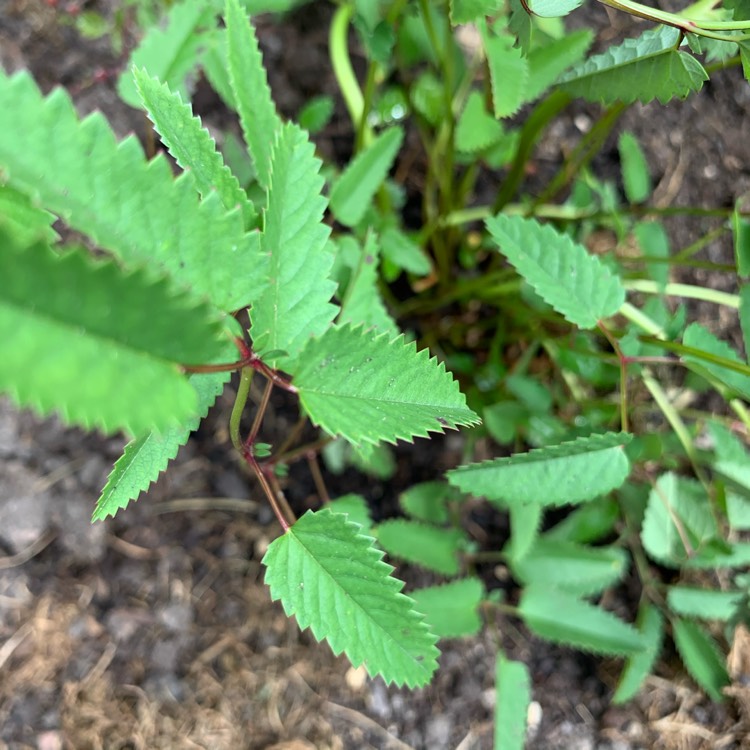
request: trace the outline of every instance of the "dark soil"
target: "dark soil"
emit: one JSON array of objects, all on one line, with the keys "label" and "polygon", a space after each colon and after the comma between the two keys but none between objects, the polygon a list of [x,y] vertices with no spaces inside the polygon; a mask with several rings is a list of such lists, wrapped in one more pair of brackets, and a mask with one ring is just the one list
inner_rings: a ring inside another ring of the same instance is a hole
[{"label": "dark soil", "polygon": [[[230,451],[226,426],[232,395],[230,386],[200,430],[149,494],[105,524],[89,525],[91,509],[124,442],[63,428],[55,419],[41,421],[0,401],[0,568],[0,748],[153,750],[177,748],[301,750],[319,748],[491,748],[493,744],[494,656],[498,637],[509,656],[530,664],[534,700],[529,715],[529,748],[536,750],[712,749],[750,747],[738,705],[709,703],[668,655],[635,702],[625,707],[608,706],[622,664],[538,642],[506,619],[490,623],[481,637],[444,643],[441,667],[431,687],[411,692],[385,687],[300,631],[267,596],[259,560],[279,530],[259,491]],[[750,127],[745,117],[750,91],[737,70],[728,70],[690,102],[631,108],[621,122],[639,135],[647,151],[661,205],[730,206],[750,185]],[[69,88],[81,112],[103,109],[119,136],[134,130],[145,137],[144,118],[118,101],[112,75],[122,64],[105,40],[83,41],[69,22],[65,0],[0,0],[0,61],[7,70],[29,68],[46,91],[58,83]],[[263,18],[259,31],[276,100],[284,114],[293,115],[310,95],[336,92],[329,70],[326,43],[330,6],[315,2],[279,25]],[[397,449],[397,475],[387,483],[349,472],[329,478],[329,493],[362,492],[380,516],[394,507],[397,493],[411,482],[435,478],[461,461],[461,437],[453,435]],[[535,159],[540,170],[559,163],[598,110],[582,106],[556,123]],[[285,488],[297,512],[320,503],[312,481],[303,468],[294,468]],[[717,223],[715,219],[675,219],[668,222],[674,248],[685,247]],[[352,146],[343,117],[328,129],[318,145],[328,158],[343,158]],[[270,438],[283,437],[292,425],[287,403],[275,400],[266,423]],[[210,125],[233,126],[211,95],[199,87],[197,106]],[[694,305],[690,311],[727,336],[736,336],[735,318],[715,318],[715,309]],[[594,164],[598,174],[614,176],[618,165],[614,137]],[[478,524],[502,535],[502,520],[480,503],[472,509]],[[726,234],[699,257],[731,263],[731,247]],[[690,280],[735,289],[734,276],[703,276],[692,268]],[[608,17],[599,5],[591,14],[604,26]],[[396,571],[414,583],[413,570]],[[633,22],[613,15],[618,24]]]}]

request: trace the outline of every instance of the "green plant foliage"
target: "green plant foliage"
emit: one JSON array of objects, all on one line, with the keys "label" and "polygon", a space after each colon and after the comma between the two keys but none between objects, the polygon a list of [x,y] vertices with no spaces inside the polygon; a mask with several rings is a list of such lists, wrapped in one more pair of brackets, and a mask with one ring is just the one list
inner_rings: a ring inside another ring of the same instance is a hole
[{"label": "green plant foliage", "polygon": [[526,0],[528,8],[536,15],[543,17],[558,17],[566,15],[577,8],[582,4],[583,0]]},{"label": "green plant foliage", "polygon": [[166,159],[160,156],[147,163],[139,143],[131,136],[118,144],[104,118],[97,112],[80,123],[68,95],[58,88],[44,100],[32,79],[24,71],[10,78],[0,72],[0,163],[9,184],[60,217],[71,227],[87,234],[101,247],[111,251],[128,264],[148,263],[166,270],[175,282],[209,298],[220,309],[231,311],[247,305],[259,288],[259,270],[265,266],[259,252],[258,232],[245,232],[243,218],[237,209],[227,213],[216,196],[200,202],[189,174],[175,180]]},{"label": "green plant foliage", "polygon": [[651,183],[649,171],[645,156],[636,138],[632,133],[625,131],[620,136],[618,144],[622,168],[622,176],[626,196],[629,202],[636,203],[645,201],[651,195]]},{"label": "green plant foliage", "polygon": [[262,561],[267,568],[265,579],[274,600],[280,600],[288,616],[295,616],[301,629],[310,628],[316,640],[326,639],[335,654],[345,653],[355,668],[363,663],[371,676],[380,675],[385,682],[412,687],[426,684],[437,667],[435,640],[422,618],[413,609],[413,601],[401,593],[402,583],[390,575],[393,568],[382,561],[382,553],[373,546],[370,538],[360,534],[358,525],[347,522],[344,516],[324,510],[317,513],[308,512],[283,535],[272,542]]},{"label": "green plant foliage", "polygon": [[385,179],[394,162],[403,141],[403,130],[397,126],[385,131],[369,144],[367,148],[355,156],[333,185],[330,196],[330,207],[337,220],[347,226],[354,226],[360,222],[377,191]]},{"label": "green plant foliage", "polygon": [[636,624],[641,634],[644,647],[642,651],[629,656],[612,700],[616,704],[623,704],[634,697],[651,671],[661,651],[664,634],[664,619],[659,610],[649,603],[643,603],[640,608]]},{"label": "green plant foliage", "polygon": [[531,50],[528,55],[528,79],[525,89],[525,101],[531,101],[539,97],[553,84],[558,80],[565,70],[581,61],[590,47],[593,40],[593,33],[588,29],[580,29],[569,33],[558,39],[554,39]]},{"label": "green plant foliage", "polygon": [[736,531],[742,530],[745,531],[750,529],[750,500],[733,492],[728,492],[726,497],[727,511],[727,517],[731,528]]},{"label": "green plant foliage", "polygon": [[624,656],[641,651],[644,647],[643,638],[636,629],[611,614],[580,599],[569,593],[554,589],[542,584],[534,584],[524,589],[519,606],[519,612],[529,628],[539,636],[554,642],[573,646],[582,650],[598,653]]},{"label": "green plant foliage", "polygon": [[536,220],[499,214],[486,221],[487,227],[500,250],[538,294],[569,321],[581,328],[593,328],[600,320],[617,312],[624,301],[625,293],[619,278],[613,275],[602,262],[568,237],[557,232],[550,225],[540,225]]},{"label": "green plant foliage", "polygon": [[[166,14],[166,24],[164,28],[157,25],[151,26],[139,45],[130,57],[129,65],[144,69],[152,76],[167,84],[169,88],[187,96],[185,81],[188,75],[198,65],[203,39],[200,30],[213,27],[215,20],[215,11],[211,3],[206,3],[201,0],[184,0],[173,5]],[[127,103],[136,108],[142,106],[129,67],[119,77],[117,85],[118,94]]]},{"label": "green plant foliage", "polygon": [[616,583],[621,579],[627,568],[627,557],[621,549],[614,547],[601,547],[593,548],[565,541],[557,541],[540,538],[522,558],[511,560],[511,566],[515,577],[527,584],[544,584],[558,587],[563,590],[580,595],[592,595]]},{"label": "green plant foliage", "polygon": [[334,112],[334,99],[328,95],[315,97],[306,103],[299,113],[297,119],[299,126],[310,133],[317,133],[324,129],[329,122]]},{"label": "green plant foliage", "polygon": [[433,481],[413,485],[399,496],[399,500],[404,512],[416,519],[432,523],[439,524],[447,522],[448,516],[447,502],[451,499],[454,491],[449,485],[443,482]]},{"label": "green plant foliage", "polygon": [[471,23],[479,19],[489,15],[493,15],[501,9],[503,5],[503,0],[451,0],[450,5],[450,17],[452,25],[457,25]]},{"label": "green plant foliage", "polygon": [[528,668],[524,663],[508,660],[502,653],[498,653],[496,660],[495,678],[496,690],[494,746],[495,750],[523,750],[525,744],[526,722],[531,696],[531,681]]},{"label": "green plant foliage", "polygon": [[191,174],[199,192],[205,200],[216,190],[225,209],[230,210],[239,206],[244,217],[246,227],[251,228],[255,222],[255,209],[237,180],[225,164],[212,137],[202,126],[199,118],[193,116],[191,106],[184,103],[179,95],[170,91],[168,86],[149,76],[143,69],[134,68],[133,73],[139,94],[157,131],[180,167]]},{"label": "green plant foliage", "polygon": [[485,27],[482,30],[482,39],[489,69],[494,113],[496,118],[510,117],[517,112],[524,100],[528,98],[526,88],[528,77],[528,61],[519,48],[514,46],[515,38],[509,33],[495,33]]},{"label": "green plant foliage", "polygon": [[742,591],[723,591],[697,588],[689,586],[670,586],[667,592],[667,602],[671,610],[678,615],[707,620],[727,621],[732,619],[737,613],[743,602],[745,595]]},{"label": "green plant foliage", "polygon": [[457,125],[456,134],[456,145],[458,150],[467,153],[473,153],[486,150],[500,141],[503,137],[505,132],[502,125],[486,111],[482,95],[477,91],[473,91],[468,97],[463,111]]},{"label": "green plant foliage", "polygon": [[417,611],[423,613],[431,631],[441,638],[456,638],[475,635],[480,629],[483,623],[478,610],[485,589],[478,578],[464,578],[440,585],[415,590],[409,593],[414,600]]},{"label": "green plant foliage", "polygon": [[126,508],[130,501],[136,499],[150,487],[173,459],[211,407],[229,379],[229,373],[193,374],[188,379],[198,395],[197,415],[185,421],[181,426],[172,428],[161,434],[152,431],[129,442],[113,468],[98,500],[91,521],[103,520],[110,516],[114,517],[118,510]]},{"label": "green plant foliage", "polygon": [[383,257],[395,266],[418,276],[424,276],[430,273],[432,267],[429,259],[418,245],[405,233],[394,227],[388,227],[383,230],[380,237],[381,246]]},{"label": "green plant foliage", "polygon": [[227,58],[230,84],[245,139],[253,159],[258,183],[266,189],[270,183],[271,156],[276,134],[281,128],[281,121],[275,108],[254,29],[238,0],[227,0],[225,14],[227,41]]},{"label": "green plant foliage", "polygon": [[[201,363],[221,354],[224,348],[222,327],[208,307],[141,272],[126,274],[111,262],[94,264],[83,251],[71,251],[60,257],[41,244],[22,249],[0,237],[0,278],[4,279],[0,295],[0,320],[5,352],[0,369],[0,385],[20,406],[31,406],[42,416],[56,410],[66,422],[111,433],[122,428],[134,436],[153,430],[164,431],[196,414],[197,393],[179,369],[179,363]],[[180,317],[184,335],[175,338],[168,316]]]},{"label": "green plant foliage", "polygon": [[461,425],[477,424],[478,418],[466,405],[465,398],[450,374],[425,351],[417,352],[415,343],[406,343],[402,336],[391,340],[388,334],[379,334],[346,326],[331,328],[319,338],[311,340],[300,355],[294,384],[299,390],[302,406],[313,421],[331,435],[340,435],[352,443],[407,440]]},{"label": "green plant foliage", "polygon": [[735,258],[738,274],[743,277],[750,277],[750,217],[746,214],[748,203],[747,196],[744,196],[737,201],[733,215],[733,219],[732,226],[733,230]]},{"label": "green plant foliage", "polygon": [[504,550],[513,562],[520,562],[534,546],[538,539],[539,533],[544,515],[544,508],[540,503],[533,502],[522,504],[514,505],[509,509],[511,526],[511,536]]},{"label": "green plant foliage", "polygon": [[[731,364],[744,365],[741,359],[729,345],[717,338],[705,328],[697,323],[693,323],[685,331],[683,338],[684,345],[694,350],[721,358]],[[684,361],[695,365],[747,399],[750,399],[750,376],[713,362],[708,361],[705,357],[695,355],[687,352],[683,357]]]},{"label": "green plant foliage", "polygon": [[582,544],[597,541],[612,532],[619,517],[619,505],[613,498],[604,497],[578,507],[560,522],[544,533],[544,537],[549,540],[566,541]]},{"label": "green plant foliage", "polygon": [[696,551],[716,537],[717,529],[705,491],[699,483],[670,473],[660,477],[650,494],[641,532],[643,547],[651,557],[662,564],[677,567],[688,560]]},{"label": "green plant foliage", "polygon": [[519,503],[538,503],[544,506],[570,504],[591,500],[620,486],[628,476],[630,467],[623,448],[631,438],[625,434],[606,433],[524,453],[460,467],[447,473],[449,482],[465,492],[484,497],[503,506]]},{"label": "green plant foliage", "polygon": [[458,553],[462,546],[463,536],[461,530],[440,528],[416,521],[409,521],[402,519],[393,519],[380,524],[376,531],[378,542],[389,555],[412,562],[447,576],[456,575],[459,571]]},{"label": "green plant foliage", "polygon": [[744,284],[740,290],[740,300],[739,315],[745,349],[746,352],[750,353],[750,284]]},{"label": "green plant foliage", "polygon": [[672,628],[675,644],[684,664],[691,675],[713,700],[718,701],[723,700],[722,688],[730,683],[716,643],[702,627],[693,622],[675,618],[672,622]]},{"label": "green plant foliage", "polygon": [[6,185],[0,185],[0,225],[3,232],[12,236],[13,240],[20,246],[30,245],[37,241],[53,243],[58,239],[57,234],[51,227],[55,219],[54,215],[35,206],[27,195]]},{"label": "green plant foliage", "polygon": [[326,246],[329,230],[322,220],[326,202],[321,194],[323,179],[318,174],[320,163],[314,156],[314,148],[303,131],[293,124],[286,124],[279,133],[272,156],[268,203],[264,216],[264,229],[261,240],[261,250],[270,259],[269,282],[251,309],[251,331],[256,351],[261,355],[278,350],[287,354],[265,357],[266,363],[293,373],[299,365],[298,355],[308,339],[325,331],[338,312],[337,306],[330,302],[337,286],[329,277],[333,259]]},{"label": "green plant foliage", "polygon": [[361,527],[361,532],[369,534],[372,527],[372,522],[366,500],[360,495],[351,493],[332,500],[327,506],[334,513],[346,514],[349,522],[356,523]]},{"label": "green plant foliage", "polygon": [[689,94],[699,90],[708,77],[703,67],[693,56],[675,48],[680,34],[678,29],[666,26],[644,32],[639,38],[627,40],[616,47],[611,47],[603,53],[590,58],[566,73],[560,80],[561,87],[569,94],[609,105],[617,102],[632,103],[636,101],[647,103],[657,98],[663,104],[676,97],[684,98]]}]

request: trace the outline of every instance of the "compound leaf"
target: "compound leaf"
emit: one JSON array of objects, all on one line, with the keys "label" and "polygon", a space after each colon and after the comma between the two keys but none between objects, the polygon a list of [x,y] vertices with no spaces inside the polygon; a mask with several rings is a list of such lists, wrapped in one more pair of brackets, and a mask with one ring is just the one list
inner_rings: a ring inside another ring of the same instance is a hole
[{"label": "compound leaf", "polygon": [[700,626],[696,623],[676,618],[672,622],[672,628],[674,641],[681,658],[688,671],[696,681],[714,701],[719,701],[723,699],[722,688],[729,684],[729,678],[717,645],[711,636]]},{"label": "compound leaf", "polygon": [[518,612],[532,631],[541,637],[554,642],[573,646],[582,650],[603,654],[626,655],[641,651],[644,647],[643,637],[633,626],[624,622],[608,612],[568,593],[538,583],[525,588],[521,597]]},{"label": "compound leaf", "polygon": [[645,602],[640,608],[636,624],[641,634],[644,647],[643,651],[629,656],[612,700],[615,704],[622,704],[633,698],[651,671],[661,651],[664,633],[664,619],[657,607]]},{"label": "compound leaf", "polygon": [[484,591],[482,583],[478,578],[466,578],[440,585],[414,590],[409,593],[414,600],[417,611],[423,613],[431,631],[441,638],[455,638],[474,635],[481,629],[482,623],[478,610]]},{"label": "compound leaf", "polygon": [[264,213],[264,228],[261,239],[261,250],[270,260],[269,281],[263,293],[251,309],[251,331],[256,352],[263,357],[264,352],[281,351],[286,353],[264,359],[266,364],[293,372],[299,352],[311,336],[321,334],[333,320],[338,310],[330,301],[337,287],[329,277],[334,259],[326,245],[330,230],[322,221],[326,203],[321,193],[324,180],[319,174],[320,162],[314,155],[314,147],[299,127],[290,122],[279,131],[272,156],[267,208]]},{"label": "compound leaf", "polygon": [[238,0],[227,0],[225,14],[227,41],[227,61],[231,86],[245,141],[253,158],[258,183],[264,188],[268,187],[270,179],[271,155],[276,133],[281,129],[282,123],[274,104],[254,29]]},{"label": "compound leaf", "polygon": [[628,104],[638,101],[645,104],[656,98],[664,104],[675,97],[684,98],[691,92],[700,90],[703,83],[708,77],[702,65],[691,55],[674,48],[680,37],[679,29],[665,26],[645,32],[637,39],[629,39],[599,55],[590,58],[566,73],[560,80],[560,87],[569,94],[609,105],[619,101]]},{"label": "compound leaf", "polygon": [[598,258],[588,253],[584,247],[556,231],[550,225],[540,225],[536,220],[500,214],[487,220],[486,224],[500,250],[538,294],[569,321],[581,328],[594,328],[599,320],[615,313],[624,302],[625,292],[621,283]]},{"label": "compound leaf", "polygon": [[115,516],[118,510],[126,508],[130,501],[138,498],[166,469],[170,461],[175,458],[181,446],[185,445],[190,435],[198,426],[230,378],[230,373],[192,374],[189,379],[198,396],[198,407],[195,415],[179,426],[168,429],[162,434],[151,432],[133,440],[126,445],[122,456],[116,462],[101,493],[92,517],[92,521],[103,520],[109,516]]},{"label": "compound leaf", "polygon": [[413,610],[413,601],[400,592],[404,584],[391,576],[393,568],[381,560],[383,553],[372,545],[372,539],[359,533],[361,527],[347,521],[343,515],[324,510],[315,513],[309,511],[270,545],[262,562],[267,568],[265,578],[273,600],[280,600],[287,615],[294,615],[301,629],[310,628],[316,640],[326,639],[336,655],[344,651],[354,667],[364,663],[370,676],[381,675],[385,682],[412,687],[426,684],[437,667],[435,638],[421,616]]},{"label": "compound leaf", "polygon": [[58,88],[45,100],[26,71],[8,78],[0,71],[0,167],[8,183],[62,218],[69,226],[90,236],[99,246],[115,253],[127,264],[156,264],[165,269],[175,282],[209,298],[217,307],[229,312],[248,305],[257,294],[264,279],[258,232],[246,233],[240,211],[226,212],[215,194],[201,202],[188,175],[175,179],[165,157],[159,156],[148,163],[137,140],[131,136],[118,144],[101,113],[94,113],[80,123],[67,93]]},{"label": "compound leaf", "polygon": [[213,191],[217,192],[225,209],[230,210],[239,206],[245,219],[245,226],[252,227],[255,217],[255,209],[236,178],[225,164],[212,137],[202,126],[200,118],[193,116],[191,104],[183,102],[179,94],[172,92],[168,86],[149,76],[144,70],[136,68],[133,72],[139,94],[157,131],[180,167],[192,175],[199,193],[206,199]]},{"label": "compound leaf", "polygon": [[524,663],[509,660],[501,653],[497,654],[495,676],[496,690],[494,746],[497,750],[524,750],[528,709],[531,698],[531,681],[528,667]]},{"label": "compound leaf", "polygon": [[198,62],[204,39],[199,29],[214,26],[215,13],[210,4],[199,0],[186,0],[172,6],[166,15],[164,28],[158,25],[151,26],[137,48],[133,51],[128,65],[118,79],[117,88],[120,97],[127,103],[136,108],[140,107],[140,100],[130,70],[132,65],[143,68],[151,75],[168,84],[171,89],[186,95],[185,79]]},{"label": "compound leaf", "polygon": [[387,333],[379,334],[359,328],[333,326],[320,337],[310,341],[300,355],[298,368],[293,381],[298,390],[303,407],[314,423],[332,435],[340,435],[352,443],[408,440],[462,425],[477,424],[478,418],[466,405],[466,400],[452,376],[425,350],[417,352],[415,342],[407,343],[402,335],[391,340]]},{"label": "compound leaf", "polygon": [[347,226],[355,226],[361,220],[371,203],[373,197],[389,173],[403,140],[403,130],[398,127],[393,127],[378,136],[361,152],[353,158],[333,185],[330,195],[330,204],[331,210],[338,221]]},{"label": "compound leaf", "polygon": [[461,546],[463,536],[460,530],[440,528],[417,521],[410,521],[403,519],[393,519],[381,523],[377,528],[376,533],[380,546],[390,555],[419,565],[447,576],[455,575],[459,572],[458,553]]},{"label": "compound leaf", "polygon": [[[183,294],[177,294],[165,280],[156,280],[141,272],[126,274],[112,262],[93,263],[83,251],[72,251],[60,256],[41,244],[22,250],[0,239],[0,329],[5,348],[0,369],[0,388],[7,390],[20,406],[32,406],[43,416],[57,409],[65,422],[110,433],[122,429],[136,436],[151,430],[163,431],[195,415],[197,406],[196,392],[179,369],[179,363],[206,363],[223,352],[226,344],[221,324],[208,307]],[[178,320],[181,336],[173,335]]]},{"label": "compound leaf", "polygon": [[628,434],[605,433],[506,457],[460,467],[447,473],[449,482],[465,492],[484,497],[502,506],[518,503],[538,503],[544,506],[583,502],[616,489],[624,482],[629,473],[629,463],[623,447],[631,440]]}]

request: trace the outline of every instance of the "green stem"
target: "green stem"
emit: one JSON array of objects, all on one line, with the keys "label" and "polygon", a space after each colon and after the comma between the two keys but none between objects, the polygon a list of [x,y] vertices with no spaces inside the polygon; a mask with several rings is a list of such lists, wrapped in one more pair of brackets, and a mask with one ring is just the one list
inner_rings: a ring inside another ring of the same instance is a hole
[{"label": "green stem", "polygon": [[740,296],[721,291],[682,283],[669,283],[662,285],[654,281],[646,280],[624,280],[623,285],[627,290],[640,292],[648,294],[666,295],[707,301],[735,309],[739,309],[740,303]]},{"label": "green stem", "polygon": [[230,417],[229,426],[231,440],[234,447],[241,453],[243,452],[243,445],[240,433],[240,428],[241,418],[247,402],[254,371],[251,367],[244,367],[241,372],[240,379],[237,392]]},{"label": "green stem", "polygon": [[616,355],[619,363],[620,371],[620,408],[621,428],[623,432],[629,432],[628,413],[627,371],[627,359],[623,353],[616,338],[611,333],[601,320],[597,326],[607,339]]}]

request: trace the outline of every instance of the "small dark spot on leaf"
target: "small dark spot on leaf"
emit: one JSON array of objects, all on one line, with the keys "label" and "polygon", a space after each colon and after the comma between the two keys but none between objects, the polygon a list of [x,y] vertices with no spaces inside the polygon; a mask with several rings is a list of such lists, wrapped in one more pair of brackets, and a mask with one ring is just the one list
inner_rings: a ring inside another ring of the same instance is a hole
[{"label": "small dark spot on leaf", "polygon": [[374,259],[372,255],[371,254],[367,254],[365,258],[365,263],[368,264],[372,264],[374,261]]}]

